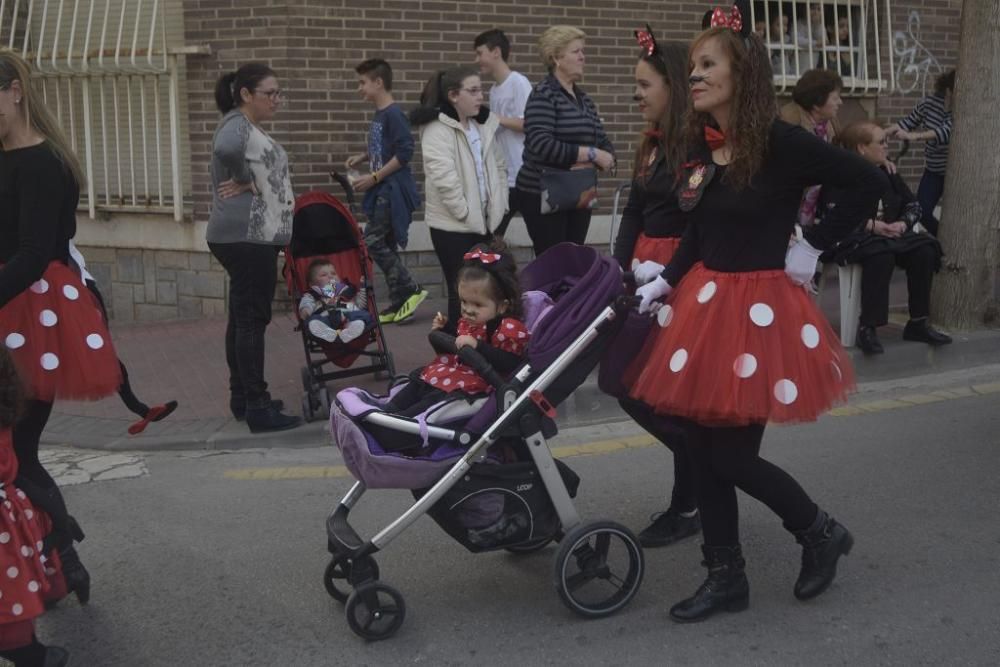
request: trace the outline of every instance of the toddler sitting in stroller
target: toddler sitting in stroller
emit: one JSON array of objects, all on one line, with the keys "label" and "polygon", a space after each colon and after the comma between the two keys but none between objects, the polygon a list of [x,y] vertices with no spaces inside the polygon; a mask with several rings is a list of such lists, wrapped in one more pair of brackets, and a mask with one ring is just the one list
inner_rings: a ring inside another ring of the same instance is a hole
[{"label": "toddler sitting in stroller", "polygon": [[[501,239],[496,239],[489,245],[479,244],[464,255],[464,260],[456,278],[461,307],[461,318],[457,326],[456,349],[469,346],[477,350],[500,375],[508,375],[517,369],[523,360],[530,333],[521,318],[522,313],[521,292],[518,280],[516,263]],[[411,373],[410,382],[394,395],[385,408],[387,412],[409,417],[418,415],[453,392],[468,394],[485,393],[490,385],[455,354],[435,348],[439,356],[426,366]],[[439,312],[432,323],[432,330],[442,330],[447,324],[446,318]]]},{"label": "toddler sitting in stroller", "polygon": [[368,310],[357,303],[358,290],[348,283],[339,281],[334,266],[328,259],[320,258],[310,263],[307,272],[309,288],[299,302],[299,314],[310,335],[322,341],[332,343],[338,340],[348,343],[356,339],[373,326],[373,319]]}]

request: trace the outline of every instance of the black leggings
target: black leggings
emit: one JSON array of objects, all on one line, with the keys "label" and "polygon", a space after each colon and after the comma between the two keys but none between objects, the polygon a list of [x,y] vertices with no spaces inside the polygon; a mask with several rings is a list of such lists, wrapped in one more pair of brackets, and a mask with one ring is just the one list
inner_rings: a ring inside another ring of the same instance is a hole
[{"label": "black leggings", "polygon": [[808,528],[815,518],[818,508],[802,488],[789,474],[759,456],[765,425],[759,424],[735,427],[710,427],[684,420],[683,425],[687,439],[687,446],[698,476],[698,501],[706,546],[733,546],[739,544],[739,516],[736,492],[737,488],[765,504],[783,520],[784,527],[790,531]]},{"label": "black leggings", "polygon": [[519,195],[521,212],[528,232],[531,239],[536,257],[552,246],[567,241],[581,245],[585,244],[592,213],[590,209],[575,210],[546,214],[540,213],[541,197],[539,193],[521,191]]},{"label": "black leggings", "polygon": [[56,483],[42,465],[39,459],[39,447],[40,437],[49,418],[54,404],[50,402],[32,400],[26,402],[25,411],[22,417],[15,425],[13,429],[13,443],[19,469],[19,474],[43,489],[56,488]]},{"label": "black leggings", "polygon": [[432,244],[442,269],[447,289],[448,301],[448,323],[444,330],[451,334],[455,335],[460,315],[460,302],[458,294],[456,280],[458,272],[464,261],[464,254],[476,244],[489,242],[490,237],[484,234],[453,232],[430,228],[430,233]]},{"label": "black leggings", "polygon": [[674,482],[671,495],[671,507],[679,512],[689,512],[697,508],[697,498],[695,484],[695,472],[685,446],[685,433],[678,423],[653,413],[650,407],[639,401],[629,398],[623,398],[618,401],[622,408],[636,423],[670,449],[674,457]]}]

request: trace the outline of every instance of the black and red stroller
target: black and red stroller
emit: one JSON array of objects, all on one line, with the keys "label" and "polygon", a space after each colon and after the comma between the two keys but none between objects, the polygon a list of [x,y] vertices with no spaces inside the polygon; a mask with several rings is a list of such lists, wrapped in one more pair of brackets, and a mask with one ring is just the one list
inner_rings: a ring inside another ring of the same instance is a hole
[{"label": "black and red stroller", "polygon": [[[371,314],[374,324],[360,336],[348,343],[338,341],[330,343],[313,338],[300,320],[298,328],[301,334],[306,361],[301,373],[303,387],[302,410],[306,422],[329,412],[330,398],[326,381],[374,373],[376,378],[391,378],[394,374],[394,363],[379,321],[372,277],[373,265],[358,224],[353,214],[353,192],[347,180],[335,172],[332,177],[345,189],[348,206],[329,193],[311,190],[295,200],[292,237],[285,251],[284,277],[298,317],[298,301],[309,288],[307,273],[310,263],[320,257],[330,259],[340,280],[347,282],[358,290],[357,303]],[[354,365],[361,356],[370,363]],[[328,363],[336,368],[330,371],[324,368]]]},{"label": "black and red stroller", "polygon": [[[491,393],[467,397],[452,394],[413,419],[385,412],[386,403],[399,384],[383,397],[355,387],[339,391],[331,411],[331,434],[356,482],[327,518],[328,549],[332,556],[323,578],[327,593],[346,605],[347,624],[361,637],[374,641],[392,636],[402,624],[406,607],[400,592],[382,581],[374,556],[426,513],[457,541],[473,553],[501,549],[516,553],[530,553],[558,540],[554,561],[554,583],[561,599],[574,612],[588,618],[604,617],[623,609],[638,591],[644,572],[643,550],[628,528],[611,521],[583,521],[572,503],[580,479],[563,463],[554,459],[546,443],[557,434],[556,409],[590,375],[619,329],[632,300],[623,295],[622,274],[615,260],[587,247],[564,243],[552,248],[521,271],[526,324],[531,332],[526,361],[512,378],[501,378],[478,352],[467,346],[456,353],[495,388]],[[412,489],[416,504],[371,538],[362,538],[349,523],[349,515],[368,489]],[[435,330],[435,349],[445,349],[447,334]]]}]

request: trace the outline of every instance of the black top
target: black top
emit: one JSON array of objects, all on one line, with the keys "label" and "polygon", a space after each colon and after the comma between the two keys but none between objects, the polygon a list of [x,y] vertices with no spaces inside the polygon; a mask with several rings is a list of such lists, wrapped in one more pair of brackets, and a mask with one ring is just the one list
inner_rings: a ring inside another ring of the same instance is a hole
[{"label": "black top", "polygon": [[675,188],[676,175],[668,172],[665,162],[665,156],[660,153],[651,168],[651,174],[644,182],[640,179],[633,180],[630,192],[615,242],[613,256],[625,270],[629,270],[629,263],[634,253],[635,245],[640,234],[644,233],[649,237],[660,238],[681,237],[687,224],[685,215],[678,206]]},{"label": "black top", "polygon": [[592,146],[614,153],[614,149],[605,132],[602,122],[590,97],[575,85],[572,94],[565,90],[554,75],[550,74],[535,86],[526,103],[524,121],[525,140],[523,154],[523,164],[517,176],[516,187],[520,190],[535,193],[540,191],[539,179],[542,168],[567,169],[576,163],[580,146]]},{"label": "black top", "polygon": [[68,243],[76,232],[76,210],[79,198],[79,187],[63,164],[46,144],[8,151],[0,151],[0,263],[5,264],[0,270],[0,308],[5,305],[42,276],[49,262],[53,260],[68,262]]},{"label": "black top", "polygon": [[824,225],[814,225],[805,232],[806,241],[821,251],[850,233],[863,221],[882,192],[884,180],[878,169],[858,155],[830,145],[799,127],[775,120],[771,129],[767,157],[748,187],[738,191],[722,180],[727,168],[719,166],[700,201],[688,216],[688,224],[678,251],[662,275],[674,287],[699,259],[711,270],[733,272],[783,269],[789,241],[793,233],[804,188],[815,185],[840,189],[840,193],[827,210]]}]

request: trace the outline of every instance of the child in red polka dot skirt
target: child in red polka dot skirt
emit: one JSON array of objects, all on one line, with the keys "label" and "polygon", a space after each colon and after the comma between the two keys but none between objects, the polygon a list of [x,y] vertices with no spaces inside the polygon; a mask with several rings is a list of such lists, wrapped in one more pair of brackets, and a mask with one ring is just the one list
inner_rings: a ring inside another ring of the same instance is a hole
[{"label": "child in red polka dot skirt", "polygon": [[[515,262],[502,240],[496,239],[488,245],[478,244],[465,254],[456,279],[461,311],[455,342],[457,350],[468,346],[479,352],[501,376],[513,372],[522,362],[530,336],[527,327],[521,319],[521,294]],[[386,408],[387,412],[414,417],[455,391],[468,395],[487,392],[489,384],[452,352],[435,348],[439,356],[435,360],[411,374],[410,382],[391,399]],[[432,325],[434,331],[443,329],[448,322],[439,312]]]},{"label": "child in red polka dot skirt", "polygon": [[18,665],[63,665],[69,656],[63,648],[41,645],[35,636],[33,619],[44,613],[44,602],[50,598],[53,587],[50,577],[58,576],[58,558],[43,545],[51,525],[47,515],[33,506],[24,491],[17,486],[18,466],[12,443],[12,428],[22,404],[22,389],[10,356],[5,349],[0,348],[0,656]]}]

